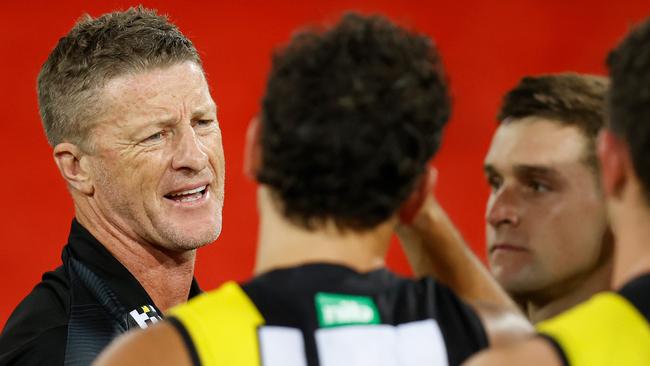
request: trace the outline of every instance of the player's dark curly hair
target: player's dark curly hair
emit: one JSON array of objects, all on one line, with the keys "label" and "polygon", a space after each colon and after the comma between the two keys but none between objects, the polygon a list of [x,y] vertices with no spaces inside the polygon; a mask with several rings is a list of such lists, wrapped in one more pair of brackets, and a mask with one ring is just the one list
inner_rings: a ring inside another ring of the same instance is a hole
[{"label": "player's dark curly hair", "polygon": [[650,19],[646,21],[631,32],[610,54],[607,61],[610,71],[611,82],[610,95],[610,126],[613,132],[622,137],[628,145],[635,172],[642,184],[647,203],[650,204]]},{"label": "player's dark curly hair", "polygon": [[374,227],[395,213],[408,196],[425,167],[438,148],[443,128],[450,114],[450,101],[440,56],[429,37],[404,30],[383,17],[346,14],[336,26],[326,31],[308,30],[295,35],[287,47],[275,54],[263,104],[261,135],[262,164],[257,176],[259,182],[270,186],[286,217],[308,229],[331,219],[341,229],[361,230]]}]

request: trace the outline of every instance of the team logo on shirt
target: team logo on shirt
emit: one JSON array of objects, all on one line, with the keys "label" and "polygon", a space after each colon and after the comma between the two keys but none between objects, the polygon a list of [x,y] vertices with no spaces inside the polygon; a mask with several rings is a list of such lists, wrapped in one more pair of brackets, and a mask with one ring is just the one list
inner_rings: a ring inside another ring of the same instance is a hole
[{"label": "team logo on shirt", "polygon": [[154,307],[150,305],[146,305],[135,309],[129,312],[128,320],[129,330],[137,326],[142,329],[146,329],[150,325],[156,324],[159,320],[162,320],[162,318],[158,313]]},{"label": "team logo on shirt", "polygon": [[322,293],[317,293],[315,297],[315,301],[320,327],[329,327],[345,325],[380,324],[380,316],[376,305],[371,297],[365,296],[357,296],[340,294]]}]

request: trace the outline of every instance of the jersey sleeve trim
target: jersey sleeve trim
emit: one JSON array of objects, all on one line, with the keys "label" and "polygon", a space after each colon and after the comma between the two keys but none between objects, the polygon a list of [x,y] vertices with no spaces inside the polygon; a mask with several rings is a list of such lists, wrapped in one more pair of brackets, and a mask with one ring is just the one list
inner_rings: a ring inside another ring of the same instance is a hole
[{"label": "jersey sleeve trim", "polygon": [[539,334],[538,336],[548,342],[554,350],[556,354],[559,358],[561,360],[562,366],[569,366],[569,362],[567,357],[559,343],[552,337],[546,334]]},{"label": "jersey sleeve trim", "polygon": [[193,366],[201,366],[199,356],[191,337],[189,333],[180,320],[172,316],[165,319],[177,330],[180,335],[183,341],[190,356]]}]

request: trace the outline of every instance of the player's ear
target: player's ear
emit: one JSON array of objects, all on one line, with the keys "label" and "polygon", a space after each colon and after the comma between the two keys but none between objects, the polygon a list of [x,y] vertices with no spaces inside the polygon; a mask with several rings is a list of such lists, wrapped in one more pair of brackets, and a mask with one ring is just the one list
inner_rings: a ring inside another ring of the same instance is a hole
[{"label": "player's ear", "polygon": [[599,133],[597,151],[601,173],[601,185],[606,196],[613,197],[620,197],[627,180],[627,174],[632,171],[631,163],[627,144],[623,141],[614,133],[608,129],[604,129]]},{"label": "player's ear", "polygon": [[402,205],[399,211],[399,215],[400,221],[407,224],[411,223],[424,204],[428,196],[432,191],[437,179],[437,170],[432,165],[427,164],[426,169],[418,179],[411,193],[407,199]]},{"label": "player's ear", "polygon": [[244,156],[244,174],[251,179],[257,181],[257,172],[258,172],[261,164],[260,129],[260,124],[259,117],[255,116],[251,120],[248,126],[246,136]]},{"label": "player's ear", "polygon": [[53,152],[53,156],[56,164],[59,170],[69,187],[78,191],[86,195],[92,195],[94,192],[94,186],[92,176],[92,171],[90,168],[90,157],[86,154],[75,144],[67,142],[62,142],[55,146]]}]

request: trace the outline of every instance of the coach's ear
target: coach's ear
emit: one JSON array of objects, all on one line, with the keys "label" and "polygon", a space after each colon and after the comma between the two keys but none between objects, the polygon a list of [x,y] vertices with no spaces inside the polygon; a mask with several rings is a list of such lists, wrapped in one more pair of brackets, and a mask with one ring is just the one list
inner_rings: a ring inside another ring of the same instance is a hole
[{"label": "coach's ear", "polygon": [[53,152],[53,156],[56,164],[61,174],[69,187],[86,195],[92,195],[94,192],[94,188],[91,171],[89,164],[89,156],[84,153],[79,147],[74,144],[67,142],[63,142],[55,145]]},{"label": "coach's ear", "polygon": [[431,194],[437,179],[437,171],[431,164],[427,164],[426,169],[417,181],[411,193],[407,199],[402,205],[399,211],[399,217],[401,222],[410,225],[424,204],[428,196]]},{"label": "coach's ear", "polygon": [[261,165],[260,128],[259,116],[253,117],[248,126],[246,136],[244,156],[244,174],[251,179],[255,181],[257,180],[257,173]]}]

